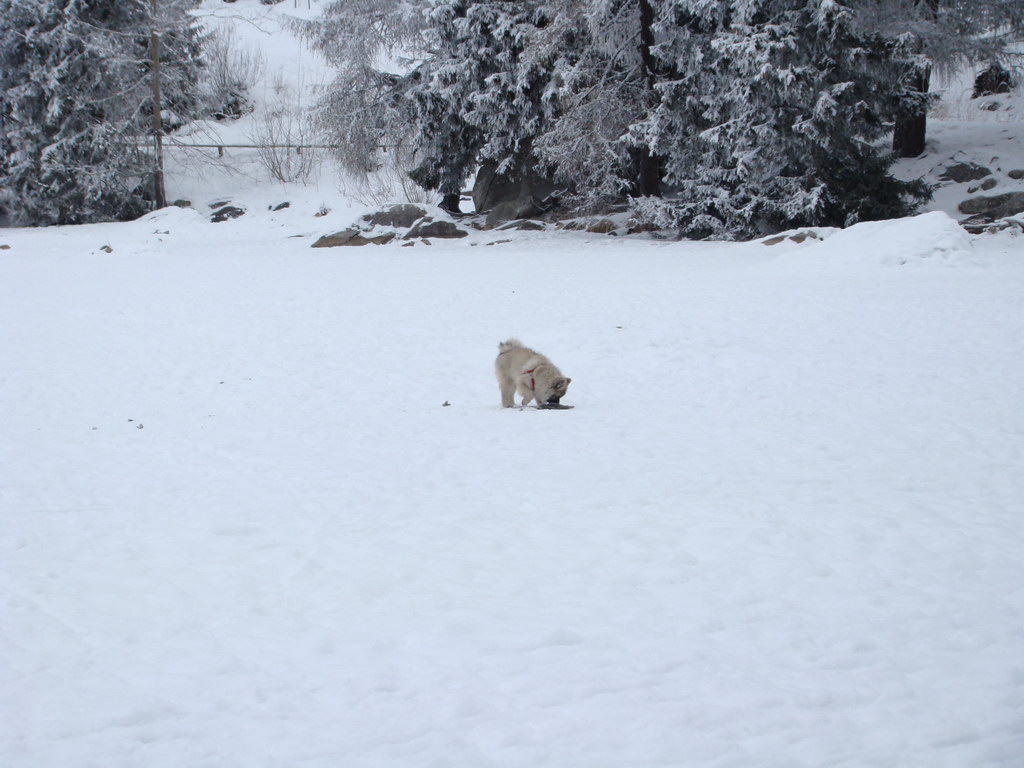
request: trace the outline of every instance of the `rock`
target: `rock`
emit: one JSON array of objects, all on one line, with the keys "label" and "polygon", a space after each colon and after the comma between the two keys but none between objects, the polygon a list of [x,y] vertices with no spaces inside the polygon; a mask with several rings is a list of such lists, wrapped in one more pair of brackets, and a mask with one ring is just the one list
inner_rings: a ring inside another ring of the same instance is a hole
[{"label": "rock", "polygon": [[368,237],[364,235],[357,235],[342,245],[349,246],[358,246],[371,244],[378,245],[383,245],[388,243],[397,237],[396,233],[391,232],[387,232],[376,236]]},{"label": "rock", "polygon": [[290,202],[283,202],[272,208],[273,213],[290,207]]},{"label": "rock", "polygon": [[812,230],[801,230],[788,234],[783,234],[770,237],[761,241],[763,245],[772,246],[783,242],[787,240],[798,244],[803,243],[808,240],[820,240],[823,238],[818,233]]},{"label": "rock", "polygon": [[12,247],[7,244],[0,244],[0,250],[10,250],[11,248]]},{"label": "rock", "polygon": [[419,223],[409,232],[405,235],[404,239],[423,238],[433,237],[436,238],[460,238],[468,236],[468,232],[457,227],[454,223],[447,221],[431,221],[427,220]]},{"label": "rock", "polygon": [[957,183],[963,183],[980,179],[985,177],[991,175],[991,170],[982,166],[972,163],[958,163],[945,168],[939,178],[944,181],[951,181]]},{"label": "rock", "polygon": [[363,219],[372,227],[377,226],[384,226],[400,228],[410,228],[418,221],[426,216],[427,211],[418,206],[410,204],[400,204],[392,206],[388,209],[365,215]]},{"label": "rock", "polygon": [[1007,174],[1009,178],[1016,180],[1024,179],[1024,169],[1013,169],[1015,170],[1010,170]]},{"label": "rock", "polygon": [[789,236],[789,239],[799,244],[804,242],[809,239],[814,240],[820,239],[819,235],[812,231],[806,230],[804,231],[797,232]]},{"label": "rock", "polygon": [[216,210],[210,218],[210,222],[219,223],[231,219],[237,218],[245,214],[245,209],[240,208],[233,206],[227,205]]},{"label": "rock", "polygon": [[113,248],[109,245],[103,245],[98,249],[105,252],[109,254],[113,252]]},{"label": "rock", "polygon": [[477,213],[487,213],[487,225],[491,227],[510,220],[530,218],[547,211],[564,188],[538,170],[535,163],[526,159],[521,159],[517,167],[510,172],[498,174],[498,163],[491,161],[485,162],[478,171],[472,191],[473,202]]},{"label": "rock", "polygon": [[984,232],[992,225],[993,221],[992,217],[982,214],[978,214],[963,220],[959,223],[965,230],[972,234],[980,234]]},{"label": "rock", "polygon": [[984,214],[994,219],[1012,216],[1024,211],[1024,192],[1012,192],[991,196],[981,196],[970,198],[961,202],[958,208],[961,213],[970,214]]},{"label": "rock", "polygon": [[498,230],[502,231],[509,230],[532,231],[542,231],[546,229],[545,225],[541,222],[527,219],[522,220],[516,220],[499,227]]},{"label": "rock", "polygon": [[1016,227],[1024,232],[1024,223],[1016,219],[1002,219],[998,221],[993,221],[990,217],[982,216],[975,216],[961,222],[961,226],[970,234],[980,235],[981,234],[991,234],[995,233]]},{"label": "rock", "polygon": [[992,177],[988,177],[981,182],[980,189],[983,191],[988,191],[994,188],[997,184],[997,180]]},{"label": "rock", "polygon": [[220,202],[209,203],[209,207],[214,210],[222,207],[228,205],[230,201],[218,201]]},{"label": "rock", "polygon": [[311,247],[317,248],[347,246],[384,245],[396,237],[395,233],[389,232],[371,237],[366,236],[358,230],[352,228],[321,237]]},{"label": "rock", "polygon": [[353,229],[346,229],[338,232],[320,237],[311,247],[317,248],[330,247],[335,247],[343,245],[356,236],[360,234],[359,230]]},{"label": "rock", "polygon": [[1013,84],[1010,72],[998,63],[994,63],[976,76],[971,98],[1008,93]]},{"label": "rock", "polygon": [[178,199],[171,204],[176,207],[183,208],[187,208],[191,207],[191,201],[183,199]]},{"label": "rock", "polygon": [[498,203],[491,208],[485,220],[485,229],[492,229],[501,223],[534,215],[541,212],[532,201],[511,201]]},{"label": "rock", "polygon": [[609,219],[601,219],[589,224],[586,228],[587,232],[599,234],[611,234],[616,228],[616,224]]}]

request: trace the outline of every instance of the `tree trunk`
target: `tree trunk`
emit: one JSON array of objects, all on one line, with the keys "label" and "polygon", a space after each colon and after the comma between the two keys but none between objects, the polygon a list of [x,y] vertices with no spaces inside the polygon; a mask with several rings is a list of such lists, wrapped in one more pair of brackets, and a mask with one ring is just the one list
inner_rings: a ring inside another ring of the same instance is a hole
[{"label": "tree trunk", "polygon": [[[653,94],[656,79],[655,74],[656,63],[651,50],[655,42],[653,33],[654,13],[649,0],[638,0],[640,34],[639,51],[643,65],[646,84],[649,91]],[[635,159],[637,171],[636,190],[639,196],[661,197],[661,164],[659,159],[651,154],[647,147],[642,147],[637,150]]]},{"label": "tree trunk", "polygon": [[[924,152],[927,126],[927,105],[922,97],[922,106],[915,113],[898,117],[895,124],[893,140],[893,150],[897,157],[909,158],[919,156]],[[937,23],[940,0],[915,0],[915,7],[922,8],[925,19],[932,24]],[[928,94],[930,82],[930,68],[926,68],[915,75],[910,84],[911,88],[923,97]]]},{"label": "tree trunk", "polygon": [[164,168],[163,157],[160,77],[160,36],[156,26],[156,22],[158,11],[158,0],[151,0],[151,6],[152,12],[150,42],[151,68],[151,79],[153,110],[154,147],[156,158],[156,163],[154,171],[154,193],[156,208],[163,208],[167,205],[164,181]]},{"label": "tree trunk", "polygon": [[439,206],[442,210],[454,215],[461,215],[460,200],[461,196],[460,193],[447,193],[443,195],[442,200]]},{"label": "tree trunk", "polygon": [[[927,123],[927,106],[922,106],[916,113],[904,116],[898,117],[895,123],[893,139],[893,150],[897,157],[906,158],[918,157],[924,152],[925,146]],[[926,70],[916,75],[911,83],[911,88],[922,95],[927,95],[930,81],[930,72]]]}]

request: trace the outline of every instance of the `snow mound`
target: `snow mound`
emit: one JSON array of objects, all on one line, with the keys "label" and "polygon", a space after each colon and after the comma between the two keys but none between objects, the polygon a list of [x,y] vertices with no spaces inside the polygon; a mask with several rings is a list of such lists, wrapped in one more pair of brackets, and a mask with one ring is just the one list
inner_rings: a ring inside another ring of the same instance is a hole
[{"label": "snow mound", "polygon": [[[820,262],[825,259],[830,267],[842,263],[853,265],[875,264],[885,266],[901,266],[915,264],[937,264],[955,266],[976,261],[970,236],[947,213],[934,211],[914,217],[862,223],[840,230],[816,229],[817,237],[804,239],[800,254],[806,256],[806,261]],[[785,248],[785,253],[792,253],[791,248]]]},{"label": "snow mound", "polygon": [[170,226],[174,225],[191,226],[207,223],[205,219],[199,211],[191,207],[168,206],[154,211],[143,216],[136,220],[135,224],[150,225],[157,224],[161,226]]}]

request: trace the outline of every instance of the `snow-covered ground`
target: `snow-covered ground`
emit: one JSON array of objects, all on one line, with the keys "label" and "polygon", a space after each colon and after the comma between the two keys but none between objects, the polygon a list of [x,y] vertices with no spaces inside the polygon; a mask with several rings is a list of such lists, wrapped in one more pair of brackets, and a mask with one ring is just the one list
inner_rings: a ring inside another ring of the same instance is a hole
[{"label": "snow-covered ground", "polygon": [[[303,186],[271,183],[250,150],[228,151],[220,165],[170,150],[168,194],[193,201],[126,224],[0,230],[0,389],[0,768],[654,768],[1022,768],[1024,742],[1024,238],[1016,230],[970,237],[950,218],[969,185],[946,185],[925,215],[772,244],[683,243],[572,232],[480,232],[431,244],[310,249],[315,237],[345,228],[365,211],[327,165]],[[253,116],[184,134],[243,144],[263,112],[306,101],[325,68],[281,31],[280,15],[315,14],[318,2],[204,1],[200,13],[268,58]],[[938,175],[951,160],[989,163],[1003,192],[1024,162],[1020,121],[962,122],[972,105],[963,99],[932,123],[929,156],[902,164],[903,173]],[[545,352],[572,378],[567,411],[502,410],[491,366],[498,342],[513,335]],[[208,203],[229,199],[247,211],[243,218],[211,224]]]},{"label": "snow-covered ground", "polygon": [[[968,238],[943,213],[858,227],[801,245],[675,243],[571,233],[518,233],[501,246],[487,233],[433,246],[310,249],[293,209],[213,225],[194,211],[170,209],[129,224],[0,232],[0,400],[3,404],[0,554],[0,765],[10,768],[304,766],[928,766],[1020,766],[1024,747],[1024,330],[1022,240],[1007,233]],[[513,334],[546,352],[573,378],[570,411],[502,410],[491,368],[497,342]]]}]

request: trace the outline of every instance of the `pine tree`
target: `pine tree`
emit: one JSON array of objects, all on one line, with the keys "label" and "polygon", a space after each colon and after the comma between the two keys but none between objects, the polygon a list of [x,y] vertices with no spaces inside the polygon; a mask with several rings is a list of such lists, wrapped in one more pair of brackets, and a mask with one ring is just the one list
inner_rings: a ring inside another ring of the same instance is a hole
[{"label": "pine tree", "polygon": [[641,212],[690,236],[742,237],[802,225],[847,225],[860,220],[905,215],[926,192],[922,185],[899,182],[887,172],[891,161],[875,144],[887,131],[886,119],[895,111],[894,74],[903,70],[908,54],[889,41],[857,32],[851,9],[834,0],[670,0],[668,11],[656,27],[662,41],[654,51],[673,78],[658,86],[663,100],[649,119],[635,128],[635,137],[665,159],[665,181],[675,189],[672,203],[640,202]]},{"label": "pine tree", "polygon": [[449,194],[457,193],[468,175],[480,161],[496,161],[501,174],[529,161],[532,140],[543,131],[554,115],[550,89],[551,73],[550,50],[534,46],[534,33],[553,21],[547,2],[511,2],[488,0],[433,0],[428,15],[428,26],[434,54],[416,72],[418,82],[409,92],[415,108],[418,164],[410,176],[422,186]]},{"label": "pine tree", "polygon": [[651,1],[647,0],[535,0],[531,2],[484,2],[477,0],[434,0],[427,18],[433,53],[419,69],[420,83],[409,91],[417,110],[420,161],[413,178],[429,188],[455,189],[479,161],[496,165],[498,174],[529,175],[537,167],[565,187],[562,203],[583,209],[595,209],[631,194],[657,194],[661,170],[646,146],[629,142],[630,125],[643,118],[656,102]]},{"label": "pine tree", "polygon": [[597,210],[630,195],[660,195],[660,164],[645,145],[630,142],[630,126],[644,119],[658,102],[659,67],[652,54],[654,9],[649,0],[603,0],[596,2],[562,0],[555,5],[558,24],[538,34],[555,51],[552,83],[557,101],[557,117],[535,143],[535,152],[560,180],[571,183],[564,201],[581,210]]},{"label": "pine tree", "polygon": [[149,43],[155,31],[163,42],[163,107],[169,106],[183,119],[194,115],[198,102],[194,94],[199,62],[199,37],[185,0],[164,1],[156,18],[147,0],[125,0],[116,4],[100,0],[0,0],[0,136],[0,200],[6,217],[11,223],[36,225],[78,223],[135,217],[151,208],[154,160],[146,150],[146,136],[152,134],[153,108]]}]

